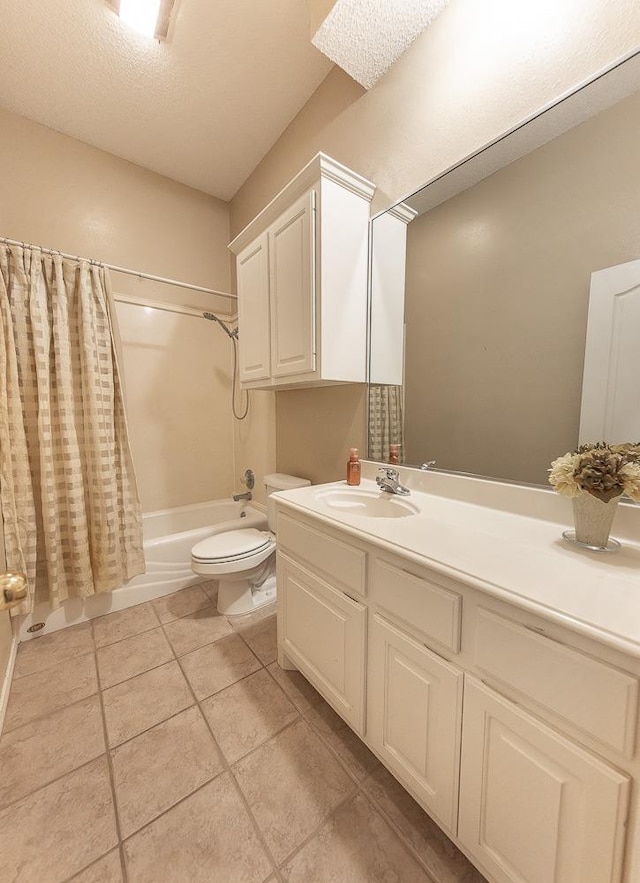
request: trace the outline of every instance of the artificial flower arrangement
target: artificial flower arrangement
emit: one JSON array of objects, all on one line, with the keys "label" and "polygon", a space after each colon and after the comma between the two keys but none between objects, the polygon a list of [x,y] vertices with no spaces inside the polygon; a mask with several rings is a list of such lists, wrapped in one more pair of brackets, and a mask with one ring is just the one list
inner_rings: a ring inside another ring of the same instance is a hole
[{"label": "artificial flower arrangement", "polygon": [[605,503],[620,495],[625,494],[636,502],[640,502],[640,442],[611,445],[604,442],[585,444],[553,461],[549,473],[549,481],[556,491],[568,497],[577,497],[583,490]]}]

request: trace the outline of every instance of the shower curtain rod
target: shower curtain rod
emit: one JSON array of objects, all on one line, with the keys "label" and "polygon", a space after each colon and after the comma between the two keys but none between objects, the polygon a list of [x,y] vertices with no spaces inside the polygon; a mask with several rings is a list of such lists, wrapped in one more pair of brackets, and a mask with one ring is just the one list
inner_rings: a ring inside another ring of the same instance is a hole
[{"label": "shower curtain rod", "polygon": [[[0,237],[0,242],[10,245],[35,247],[39,248],[42,252],[53,255],[57,254],[64,258],[74,260],[89,260],[90,262],[100,264],[109,269],[115,272],[178,287],[205,293],[234,300],[238,300],[236,295],[193,284],[158,276],[127,268],[121,267],[111,264],[84,258],[79,256],[60,252],[60,251],[30,244],[23,241],[15,240],[4,237]],[[151,304],[144,304],[148,306]]]},{"label": "shower curtain rod", "polygon": [[[113,296],[115,301],[120,303],[137,306],[190,316],[198,318],[204,318],[203,311],[189,307],[170,303],[166,303],[140,298],[131,297],[127,295],[115,294]],[[223,314],[224,321],[234,321],[236,317],[234,313],[229,315]]]}]

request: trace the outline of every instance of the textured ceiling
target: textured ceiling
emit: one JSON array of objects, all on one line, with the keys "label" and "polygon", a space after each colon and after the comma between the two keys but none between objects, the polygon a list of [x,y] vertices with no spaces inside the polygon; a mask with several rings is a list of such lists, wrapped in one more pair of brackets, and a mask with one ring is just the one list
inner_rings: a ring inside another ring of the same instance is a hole
[{"label": "textured ceiling", "polygon": [[169,42],[157,43],[128,30],[102,0],[2,0],[0,18],[0,105],[90,144],[223,199],[230,199],[327,74],[332,64],[310,43],[308,3],[296,0],[179,0]]},{"label": "textured ceiling", "polygon": [[419,35],[437,16],[447,4],[448,0],[338,0],[313,36],[313,43],[325,54],[365,88],[370,89],[404,52]]}]

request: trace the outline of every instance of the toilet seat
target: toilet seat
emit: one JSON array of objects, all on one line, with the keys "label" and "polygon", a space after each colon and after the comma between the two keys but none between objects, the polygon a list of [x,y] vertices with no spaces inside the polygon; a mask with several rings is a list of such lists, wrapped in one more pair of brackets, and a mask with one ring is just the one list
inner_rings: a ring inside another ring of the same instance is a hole
[{"label": "toilet seat", "polygon": [[192,563],[196,572],[219,575],[241,572],[260,565],[275,551],[276,545],[275,537],[272,533],[251,528],[222,532],[199,542],[192,548]]}]

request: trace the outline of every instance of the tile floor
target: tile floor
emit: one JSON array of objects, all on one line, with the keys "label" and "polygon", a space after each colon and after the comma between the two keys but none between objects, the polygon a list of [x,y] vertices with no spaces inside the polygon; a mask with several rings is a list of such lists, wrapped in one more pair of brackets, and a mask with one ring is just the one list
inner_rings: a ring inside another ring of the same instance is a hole
[{"label": "tile floor", "polygon": [[276,629],[274,609],[230,622],[215,611],[215,583],[208,583],[20,645],[0,751],[0,881],[27,883],[213,883],[482,883],[483,879],[299,673],[282,671],[276,663]]}]

